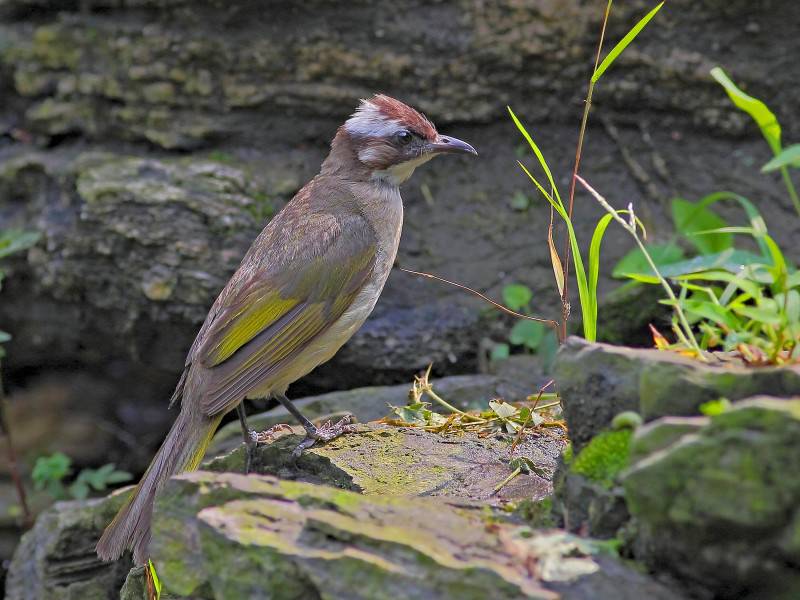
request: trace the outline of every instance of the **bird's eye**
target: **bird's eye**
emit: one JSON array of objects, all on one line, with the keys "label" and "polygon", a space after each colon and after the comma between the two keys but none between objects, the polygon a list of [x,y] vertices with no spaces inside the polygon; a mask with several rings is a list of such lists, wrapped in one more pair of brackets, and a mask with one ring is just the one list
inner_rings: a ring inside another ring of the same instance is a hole
[{"label": "bird's eye", "polygon": [[406,145],[411,141],[413,137],[410,132],[405,130],[401,130],[395,134],[395,138],[398,144],[402,145]]}]

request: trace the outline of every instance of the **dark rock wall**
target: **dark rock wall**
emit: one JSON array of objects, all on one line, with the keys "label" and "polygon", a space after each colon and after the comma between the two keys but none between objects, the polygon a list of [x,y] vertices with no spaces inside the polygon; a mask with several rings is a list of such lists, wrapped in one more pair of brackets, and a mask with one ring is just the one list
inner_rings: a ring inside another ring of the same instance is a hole
[{"label": "dark rock wall", "polygon": [[[195,332],[211,302],[264,222],[317,170],[330,138],[361,97],[383,90],[419,106],[444,130],[475,143],[480,160],[442,159],[420,171],[405,188],[406,222],[399,259],[402,266],[430,270],[496,295],[503,284],[518,280],[533,287],[535,305],[543,314],[555,315],[557,300],[544,240],[548,212],[514,162],[519,156],[532,165],[504,108],[510,104],[530,127],[565,189],[604,2],[530,0],[439,2],[186,2],[178,0],[83,1],[1,0],[0,5],[0,226],[34,227],[44,233],[38,246],[14,262],[0,300],[0,325],[15,334],[7,363],[10,386],[24,384],[40,371],[87,369],[117,387],[117,397],[107,398],[109,418],[135,423],[151,409],[159,415]],[[749,195],[763,210],[771,231],[795,259],[798,221],[777,178],[757,173],[770,154],[751,121],[735,110],[707,72],[719,63],[778,114],[788,142],[800,140],[797,99],[798,9],[794,1],[734,2],[673,0],[600,82],[585,149],[583,174],[618,207],[634,201],[656,240],[670,237],[668,198],[675,194],[691,199],[722,188]],[[395,271],[372,319],[331,365],[308,377],[304,390],[401,381],[432,360],[440,373],[475,370],[478,342],[495,328],[498,317],[460,292]],[[636,1],[616,4],[607,35],[614,43],[652,3]],[[600,212],[586,194],[577,194],[577,233],[585,244]],[[628,239],[613,228],[604,245],[604,263],[609,266],[631,247]],[[532,196],[532,208],[518,213],[508,203],[517,190]]]}]

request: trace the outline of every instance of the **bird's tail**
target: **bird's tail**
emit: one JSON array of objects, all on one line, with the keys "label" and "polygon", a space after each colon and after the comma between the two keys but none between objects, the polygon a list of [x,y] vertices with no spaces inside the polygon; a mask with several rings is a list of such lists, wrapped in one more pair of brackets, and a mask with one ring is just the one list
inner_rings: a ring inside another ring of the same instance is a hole
[{"label": "bird's tail", "polygon": [[154,502],[156,495],[166,481],[174,474],[196,468],[202,458],[223,415],[208,418],[199,411],[183,408],[162,445],[128,501],[121,509],[105,530],[95,549],[101,560],[114,560],[120,557],[126,549],[130,548],[133,552],[134,562],[138,565],[144,564],[148,558],[148,549],[151,533],[150,529]]}]

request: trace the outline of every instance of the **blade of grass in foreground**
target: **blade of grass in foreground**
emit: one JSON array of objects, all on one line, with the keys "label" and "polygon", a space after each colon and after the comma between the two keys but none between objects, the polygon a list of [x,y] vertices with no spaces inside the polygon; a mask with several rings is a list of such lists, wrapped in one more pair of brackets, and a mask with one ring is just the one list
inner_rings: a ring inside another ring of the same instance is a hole
[{"label": "blade of grass in foreground", "polygon": [[612,64],[621,53],[628,47],[641,31],[663,6],[665,2],[661,2],[638,22],[623,38],[620,42],[617,43],[603,60],[594,72],[591,79],[593,83],[597,82],[603,74]]}]

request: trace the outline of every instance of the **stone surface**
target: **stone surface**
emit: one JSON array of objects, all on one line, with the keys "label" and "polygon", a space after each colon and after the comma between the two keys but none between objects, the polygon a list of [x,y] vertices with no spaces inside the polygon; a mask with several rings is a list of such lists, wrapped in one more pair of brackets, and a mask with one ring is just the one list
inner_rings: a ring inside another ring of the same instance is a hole
[{"label": "stone surface", "polygon": [[283,599],[322,598],[349,600],[413,599],[529,598],[574,600],[604,597],[670,599],[680,596],[600,554],[594,543],[556,531],[536,532],[524,527],[484,522],[479,512],[456,508],[430,498],[404,499],[382,496],[364,496],[330,487],[278,480],[270,477],[198,472],[175,477],[167,486],[156,508],[152,555],[165,588],[180,597],[227,599],[247,597]]},{"label": "stone surface", "polygon": [[[145,414],[168,397],[201,318],[262,223],[316,171],[331,136],[359,98],[381,89],[419,105],[443,129],[474,142],[482,156],[476,161],[438,159],[417,174],[405,188],[406,222],[398,264],[434,271],[499,297],[502,285],[520,280],[533,288],[536,312],[553,315],[557,300],[543,234],[548,216],[544,203],[534,199],[527,211],[514,210],[508,200],[516,193],[535,194],[515,164],[520,139],[504,110],[510,103],[528,124],[562,185],[573,161],[575,134],[603,7],[581,1],[413,2],[400,14],[389,0],[346,5],[328,0],[260,6],[240,1],[195,4],[165,0],[78,2],[4,0],[0,5],[0,223],[42,231],[40,245],[12,262],[3,292],[0,320],[16,337],[9,347],[8,382],[20,386],[41,369],[83,369],[114,385],[119,400]],[[745,89],[766,100],[781,121],[786,141],[798,139],[793,69],[776,69],[770,44],[788,57],[797,46],[793,2],[782,0],[754,9],[751,2],[707,3],[673,0],[605,75],[596,90],[581,172],[617,206],[633,200],[655,241],[671,236],[667,199],[674,194],[693,199],[717,189],[731,189],[757,200],[770,229],[792,258],[797,226],[778,177],[758,173],[770,153],[755,127],[708,77],[709,67],[722,63]],[[373,318],[330,366],[314,373],[294,396],[337,388],[400,382],[433,359],[437,374],[473,372],[479,342],[489,336],[500,342],[512,323],[496,328],[494,313],[483,319],[482,305],[454,289],[399,272],[392,274]],[[619,39],[650,5],[640,0],[615,6],[608,32],[609,41]],[[579,192],[575,219],[578,237],[585,245],[601,210]],[[630,249],[630,239],[610,233],[604,243],[601,291],[608,288],[607,267]],[[155,430],[154,444],[165,425],[156,420],[141,427],[136,436]],[[602,119],[613,121],[620,132],[613,138]]]},{"label": "stone surface", "polygon": [[[303,437],[297,435],[285,435],[270,444],[260,446],[251,467],[253,472],[350,489],[370,495],[411,496],[443,496],[458,504],[499,506],[511,501],[540,500],[552,493],[551,482],[557,459],[566,442],[547,433],[528,435],[510,454],[508,441],[466,433],[432,433],[421,429],[370,424],[358,426],[357,431],[310,449],[295,461],[290,454]],[[208,460],[204,468],[211,470],[240,472],[244,469],[245,452],[240,437],[238,448],[229,454]],[[494,488],[510,475],[509,460],[520,456],[529,459],[535,467],[531,473],[519,475],[495,493]]]},{"label": "stone surface", "polygon": [[[345,600],[509,598],[592,600],[599,598],[678,600],[683,597],[614,559],[605,545],[556,530],[533,530],[487,506],[522,498],[534,500],[546,492],[561,442],[534,438],[516,450],[538,464],[537,475],[521,475],[493,497],[491,488],[508,473],[508,443],[469,435],[441,435],[413,429],[362,425],[358,431],[306,452],[295,465],[288,458],[299,437],[288,435],[260,449],[254,467],[261,472],[276,471],[287,481],[264,475],[225,472],[242,468],[242,448],[204,465],[224,472],[199,471],[178,476],[169,481],[156,503],[151,554],[164,588],[162,598],[223,599],[255,598],[286,599],[328,598]],[[99,563],[92,551],[96,538],[127,496],[125,491],[99,500],[59,503],[44,513],[17,549],[10,572],[7,598],[143,600],[144,581],[141,567],[131,570],[128,558],[113,564]]]},{"label": "stone surface", "polygon": [[748,368],[727,362],[703,363],[671,352],[633,349],[602,344],[590,344],[578,338],[569,338],[557,355],[554,371],[573,445],[577,451],[591,438],[609,425],[614,416],[624,411],[637,411],[646,421],[669,415],[690,416],[699,414],[699,405],[723,397],[733,401],[759,394],[787,397],[800,394],[800,366]]},{"label": "stone surface", "polygon": [[96,500],[59,502],[39,516],[34,527],[23,536],[11,563],[6,581],[6,600],[116,600],[131,565],[130,559],[126,558],[114,563],[102,563],[94,552],[94,547],[103,529],[115,514],[127,495],[123,493]]},{"label": "stone surface", "polygon": [[622,476],[628,507],[635,519],[636,537],[634,548],[637,557],[658,568],[670,570],[680,579],[715,591],[720,597],[791,598],[800,596],[800,547],[797,543],[800,518],[800,457],[796,443],[800,436],[800,399],[782,399],[760,396],[739,402],[727,411],[691,424],[691,429],[668,442],[664,427],[677,434],[675,425],[655,423],[638,431],[633,442],[635,460]]}]

